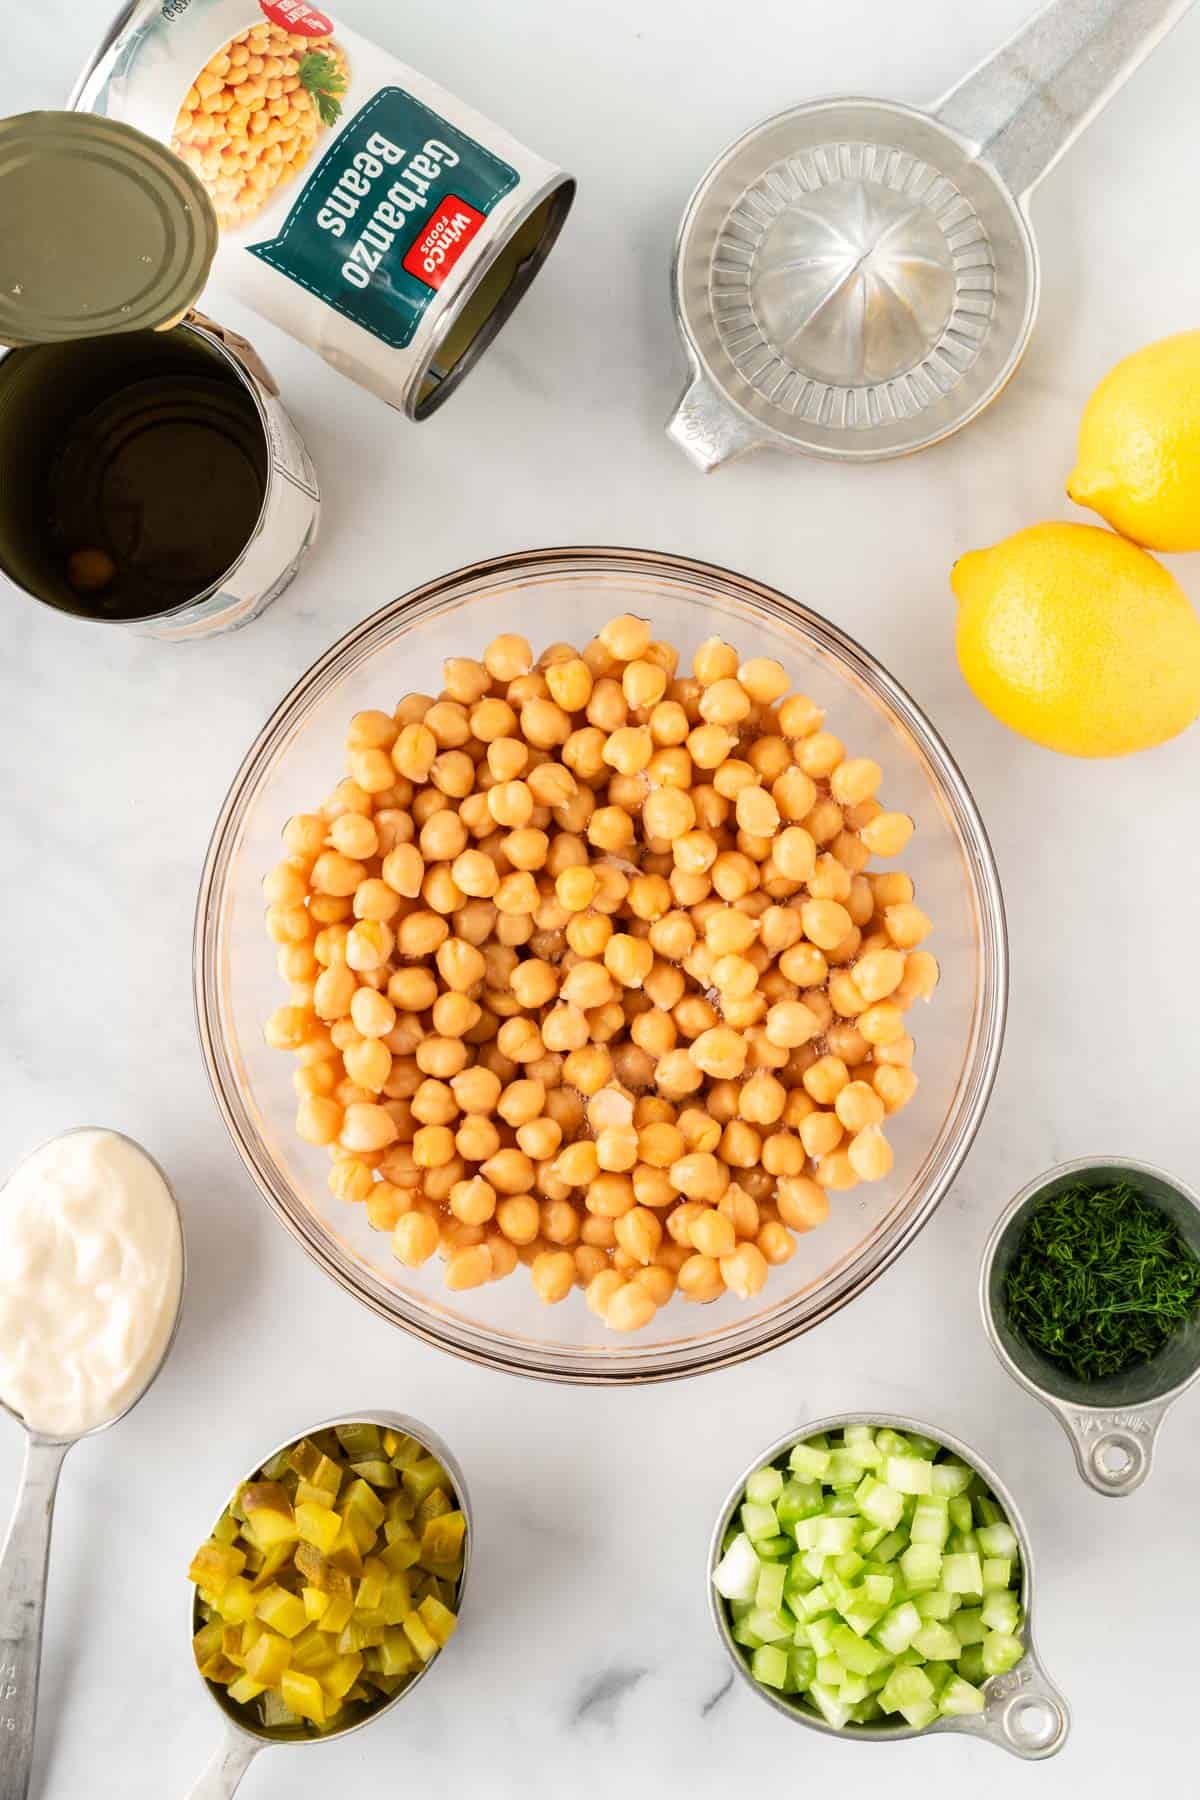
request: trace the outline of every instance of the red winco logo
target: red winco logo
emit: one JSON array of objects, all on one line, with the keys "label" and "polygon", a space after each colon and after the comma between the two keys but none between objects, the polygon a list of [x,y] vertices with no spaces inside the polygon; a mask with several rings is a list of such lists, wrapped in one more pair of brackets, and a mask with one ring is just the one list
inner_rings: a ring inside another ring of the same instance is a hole
[{"label": "red winco logo", "polygon": [[309,37],[326,37],[332,34],[335,28],[334,23],[326,14],[307,4],[307,0],[259,0],[261,11],[271,21],[289,33]]},{"label": "red winco logo", "polygon": [[432,289],[440,288],[469,244],[486,222],[486,216],[469,203],[454,195],[448,195],[403,259],[403,268]]}]

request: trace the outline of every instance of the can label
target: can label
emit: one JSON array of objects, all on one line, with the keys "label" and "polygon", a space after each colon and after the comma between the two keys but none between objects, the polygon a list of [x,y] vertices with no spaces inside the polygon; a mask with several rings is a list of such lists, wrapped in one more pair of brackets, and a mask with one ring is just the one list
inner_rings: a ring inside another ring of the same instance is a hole
[{"label": "can label", "polygon": [[518,172],[403,89],[391,86],[380,89],[343,129],[302,190],[278,235],[247,247],[254,254],[392,347],[409,345],[428,306],[499,201],[519,180]]},{"label": "can label", "polygon": [[346,372],[396,405],[412,406],[440,337],[438,322],[539,202],[567,179],[501,129],[307,0],[130,0],[114,36],[73,96],[73,104],[129,123],[166,143],[196,174],[211,196],[221,231],[213,278]]}]

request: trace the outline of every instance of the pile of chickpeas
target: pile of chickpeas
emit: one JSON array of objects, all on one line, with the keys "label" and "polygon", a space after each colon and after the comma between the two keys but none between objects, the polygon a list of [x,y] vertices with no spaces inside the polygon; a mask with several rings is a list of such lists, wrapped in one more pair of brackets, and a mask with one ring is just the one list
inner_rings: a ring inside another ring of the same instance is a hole
[{"label": "pile of chickpeas", "polygon": [[332,38],[296,35],[265,19],[240,32],[211,57],[190,88],[176,118],[170,146],[198,175],[211,196],[221,228],[237,227],[255,217],[275,188],[296,173],[307,161],[323,127],[313,96],[301,85],[300,66],[304,56],[315,51],[331,57],[344,79],[348,69],[345,54]]},{"label": "pile of chickpeas", "polygon": [[554,1304],[580,1285],[592,1309],[617,1332],[644,1328],[676,1291],[690,1301],[753,1296],[829,1211],[829,1194],[886,1176],[894,1160],[883,1125],[917,1090],[906,1010],[935,989],[938,964],[920,945],[932,927],[906,874],[868,867],[904,850],[913,821],[879,803],[880,766],[848,754],[810,698],[791,693],[783,665],[709,638],[695,653],[690,676],[642,618],[615,617],[581,650],[556,642],[534,662],[529,642],[514,633],[495,637],[480,659],[447,660],[441,695],[408,694],[394,710],[356,714],[346,742],[347,775],[320,809],[287,822],[285,859],[266,878],[267,924],[291,998],[266,1023],[267,1042],[297,1056],[298,1136],[330,1150],[332,1192],[360,1204],[409,1268],[441,1254],[448,1288],[469,1289],[528,1265],[537,1295]]}]

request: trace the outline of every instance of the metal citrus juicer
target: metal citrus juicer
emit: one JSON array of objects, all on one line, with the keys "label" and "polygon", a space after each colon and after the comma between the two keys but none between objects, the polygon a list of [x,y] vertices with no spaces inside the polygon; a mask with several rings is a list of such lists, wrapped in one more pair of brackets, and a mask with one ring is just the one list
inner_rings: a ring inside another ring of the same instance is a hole
[{"label": "metal citrus juicer", "polygon": [[1192,0],[1052,0],[928,112],[886,100],[844,98],[806,104],[762,122],[723,153],[696,188],[680,225],[673,270],[676,317],[691,368],[690,382],[666,429],[675,442],[704,471],[764,446],[855,463],[919,451],[963,427],[995,397],[1013,373],[1032,332],[1039,296],[1039,264],[1028,212],[1033,188],[1192,4]]}]

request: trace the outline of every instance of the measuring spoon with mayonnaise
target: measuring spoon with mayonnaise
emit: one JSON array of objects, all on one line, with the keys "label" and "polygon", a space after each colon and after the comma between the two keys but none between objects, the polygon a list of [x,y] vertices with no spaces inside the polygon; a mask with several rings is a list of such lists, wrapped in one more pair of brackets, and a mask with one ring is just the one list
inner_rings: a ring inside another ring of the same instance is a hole
[{"label": "measuring spoon with mayonnaise", "polygon": [[45,1143],[20,1162],[0,1191],[0,1403],[28,1433],[22,1480],[0,1560],[0,1800],[27,1800],[32,1765],[46,1584],[54,1499],[62,1463],[73,1442],[118,1422],[147,1390],[163,1365],[178,1326],[184,1283],[184,1238],[175,1198],[156,1162],[138,1145],[118,1132],[82,1126]]}]

